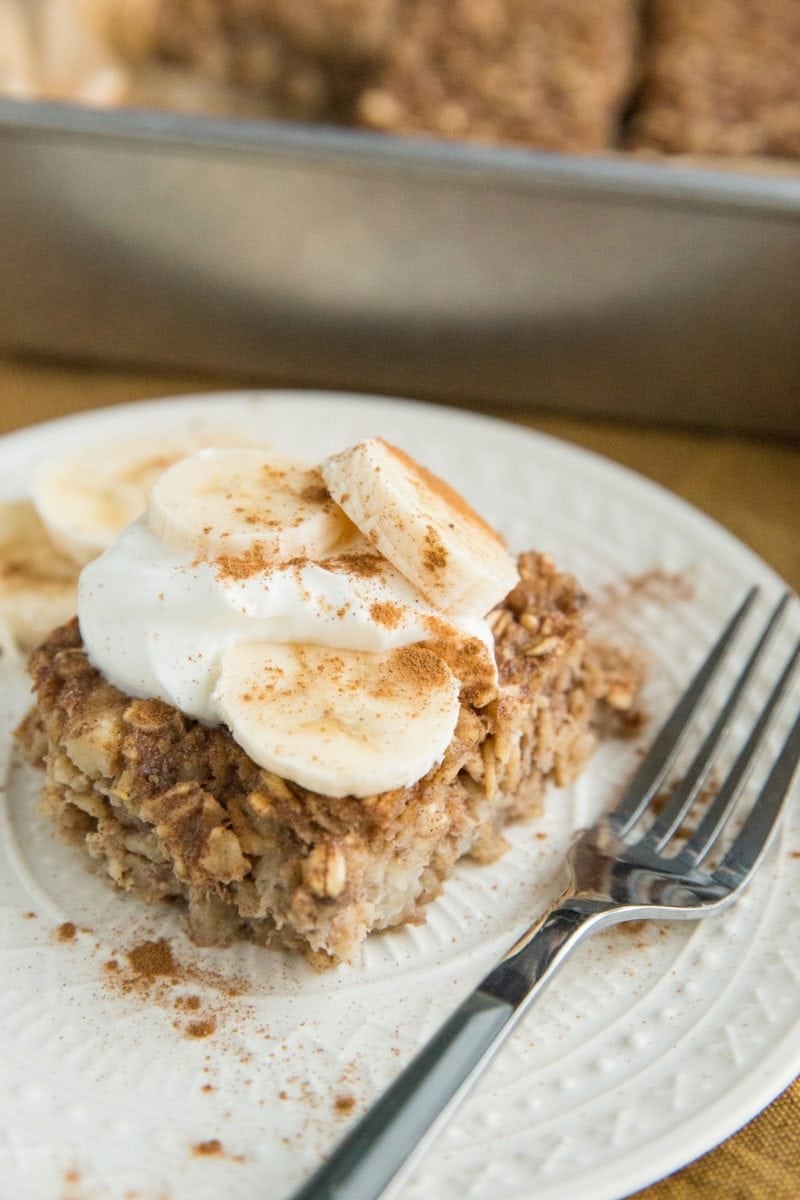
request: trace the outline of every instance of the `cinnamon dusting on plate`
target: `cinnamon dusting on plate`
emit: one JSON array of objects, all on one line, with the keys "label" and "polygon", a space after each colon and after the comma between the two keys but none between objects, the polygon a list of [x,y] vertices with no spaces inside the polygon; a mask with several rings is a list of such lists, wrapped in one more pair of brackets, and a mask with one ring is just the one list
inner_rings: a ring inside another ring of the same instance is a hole
[{"label": "cinnamon dusting on plate", "polygon": [[246,1157],[241,1154],[232,1154],[226,1150],[222,1142],[218,1137],[191,1144],[190,1150],[193,1156],[199,1158],[223,1158],[227,1161],[241,1164],[247,1161]]},{"label": "cinnamon dusting on plate", "polygon": [[177,1010],[195,1012],[201,1007],[201,999],[198,995],[180,996],[175,1001],[174,1006]]},{"label": "cinnamon dusting on plate", "polygon": [[695,586],[688,572],[668,572],[661,568],[654,568],[636,575],[624,577],[617,582],[606,585],[598,591],[594,610],[605,615],[611,615],[616,607],[641,601],[667,607],[673,604],[691,601],[695,594]]},{"label": "cinnamon dusting on plate", "polygon": [[191,1148],[193,1155],[198,1157],[221,1156],[224,1154],[224,1149],[220,1140],[215,1138],[194,1144]]},{"label": "cinnamon dusting on plate", "polygon": [[[231,1013],[231,1001],[241,995],[246,983],[241,978],[224,976],[214,971],[178,959],[166,938],[152,940],[142,940],[131,948],[107,960],[103,965],[104,981],[115,992],[125,996],[136,997],[179,1014],[173,1025],[183,1036],[193,1040],[206,1039],[216,1033],[222,1020]],[[186,988],[192,984],[216,991],[220,996],[220,1003]]]},{"label": "cinnamon dusting on plate", "polygon": [[157,977],[166,976],[177,979],[177,966],[168,943],[164,938],[158,941],[147,941],[141,943],[128,952],[127,958],[136,980],[143,983],[151,981]]},{"label": "cinnamon dusting on plate", "polygon": [[199,1039],[209,1037],[215,1032],[217,1025],[215,1017],[211,1016],[201,1020],[190,1022],[186,1027],[185,1033],[189,1038]]}]

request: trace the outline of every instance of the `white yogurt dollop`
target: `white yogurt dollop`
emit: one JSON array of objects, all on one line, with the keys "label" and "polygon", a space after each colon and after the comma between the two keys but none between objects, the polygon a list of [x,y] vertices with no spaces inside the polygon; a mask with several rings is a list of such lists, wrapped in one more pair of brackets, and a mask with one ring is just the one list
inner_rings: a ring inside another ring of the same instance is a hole
[{"label": "white yogurt dollop", "polygon": [[[84,568],[80,578],[78,609],[82,639],[92,663],[118,689],[136,698],[157,698],[208,724],[220,724],[221,719],[214,693],[225,649],[242,642],[296,643],[364,651],[383,651],[426,641],[442,622],[466,638],[479,638],[493,657],[493,639],[487,621],[473,617],[445,618],[425,597],[383,558],[371,575],[349,566],[347,554],[319,562],[309,560],[272,566],[240,578],[225,572],[215,560],[199,560],[190,552],[173,548],[156,536],[143,518],[128,527],[105,553]],[[375,551],[365,542],[366,555],[375,557]]]}]

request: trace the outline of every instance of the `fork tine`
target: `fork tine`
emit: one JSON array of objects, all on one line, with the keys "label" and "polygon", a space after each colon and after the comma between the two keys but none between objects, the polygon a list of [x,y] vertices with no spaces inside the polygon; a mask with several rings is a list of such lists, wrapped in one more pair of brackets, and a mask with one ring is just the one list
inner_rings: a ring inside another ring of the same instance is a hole
[{"label": "fork tine", "polygon": [[800,660],[800,642],[798,642],[751,732],[698,828],[673,860],[674,866],[682,870],[688,870],[700,864],[710,851],[734,809],[755,758],[769,731],[774,715]]},{"label": "fork tine", "polygon": [[753,873],[765,850],[776,826],[800,760],[800,712],[797,717],[769,774],[741,830],[718,870],[714,874],[714,878],[727,887],[736,888],[744,884]]},{"label": "fork tine", "polygon": [[644,810],[672,764],[690,729],[692,718],[704,699],[725,655],[758,594],[759,588],[752,587],[732,617],[665,722],[647,754],[639,765],[619,804],[608,818],[619,836],[624,836]]},{"label": "fork tine", "polygon": [[791,598],[791,593],[787,591],[773,611],[747,662],[741,672],[729,696],[679,784],[675,788],[672,798],[642,839],[642,843],[656,850],[662,849],[679,825],[690,808],[706,777],[716,749],[725,736],[741,703],[748,683],[764,655],[773,633]]}]

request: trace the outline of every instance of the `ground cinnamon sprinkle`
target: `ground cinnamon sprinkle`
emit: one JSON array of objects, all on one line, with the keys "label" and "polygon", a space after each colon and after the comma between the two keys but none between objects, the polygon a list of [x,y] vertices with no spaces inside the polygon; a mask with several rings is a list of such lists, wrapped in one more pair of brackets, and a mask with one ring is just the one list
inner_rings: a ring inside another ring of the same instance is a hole
[{"label": "ground cinnamon sprinkle", "polygon": [[412,479],[423,492],[429,488],[443,500],[461,518],[476,525],[502,544],[502,539],[495,529],[484,520],[467,502],[461,495],[446,482],[413,459],[403,451],[382,439],[376,439],[396,458],[406,467]]},{"label": "ground cinnamon sprinkle", "polygon": [[128,952],[127,957],[131,967],[138,979],[145,981],[165,976],[177,979],[177,966],[168,943],[164,938],[157,941],[143,942]]},{"label": "ground cinnamon sprinkle", "polygon": [[448,558],[445,546],[435,529],[431,525],[427,525],[424,540],[423,564],[426,570],[433,574],[443,571],[447,565]]},{"label": "ground cinnamon sprinkle", "polygon": [[219,1156],[224,1154],[224,1149],[220,1139],[209,1139],[209,1140],[194,1144],[192,1147],[192,1153],[196,1156],[202,1157],[211,1156]]},{"label": "ground cinnamon sprinkle", "polygon": [[332,499],[324,483],[320,477],[319,482],[310,482],[300,493],[300,499],[304,502],[310,505],[332,505]]},{"label": "ground cinnamon sprinkle", "polygon": [[[182,962],[174,955],[169,942],[163,939],[143,941],[124,953],[123,964],[114,957],[103,964],[106,979],[115,992],[128,996],[137,995],[148,1002],[186,1015],[186,1023],[177,1020],[173,1025],[185,1037],[197,1040],[211,1036],[217,1031],[220,1021],[232,1012],[230,1001],[241,995],[245,987],[243,978],[222,976],[213,970]],[[226,999],[218,1005],[195,992],[187,993],[186,984],[212,987]]]},{"label": "ground cinnamon sprinkle", "polygon": [[75,940],[77,931],[74,923],[70,922],[64,922],[56,929],[56,936],[60,942],[69,942]]},{"label": "ground cinnamon sprinkle", "polygon": [[[344,554],[327,558],[318,563],[323,568],[331,571],[345,573],[360,578],[370,578],[380,573],[384,564],[384,559],[377,554],[360,553],[350,555]],[[300,560],[303,564],[307,560]]]},{"label": "ground cinnamon sprinkle", "polygon": [[349,1114],[355,1106],[356,1102],[355,1097],[351,1095],[341,1095],[335,1098],[334,1107],[337,1113],[343,1115]]},{"label": "ground cinnamon sprinkle", "polygon": [[207,1037],[214,1033],[216,1029],[216,1019],[213,1017],[208,1017],[202,1020],[191,1022],[186,1028],[186,1035],[195,1039],[199,1039]]},{"label": "ground cinnamon sprinkle", "polygon": [[390,601],[376,601],[370,607],[370,615],[373,621],[388,628],[396,628],[402,617],[402,610],[400,606]]},{"label": "ground cinnamon sprinkle", "polygon": [[196,995],[189,995],[191,996],[179,997],[175,1000],[175,1008],[185,1011],[196,1011],[200,1008],[201,1002],[200,997]]},{"label": "ground cinnamon sprinkle", "polygon": [[460,681],[462,686],[462,695],[477,707],[483,707],[493,698],[497,690],[495,670],[493,658],[482,641],[477,638],[461,638],[454,636],[451,629],[448,635],[436,637],[426,640],[425,646],[442,659]]},{"label": "ground cinnamon sprinkle", "polygon": [[447,668],[441,659],[431,651],[416,645],[412,645],[398,649],[394,652],[391,665],[401,680],[411,685],[419,692],[434,687],[441,687],[446,683],[448,675]]},{"label": "ground cinnamon sprinkle", "polygon": [[217,556],[214,560],[214,564],[218,577],[236,580],[244,580],[266,571],[273,565],[274,559],[268,554],[262,542],[255,542],[253,546],[238,554],[224,554]]},{"label": "ground cinnamon sprinkle", "polygon": [[[486,646],[477,638],[465,638],[462,642],[452,636],[447,638],[431,640],[429,644],[432,651],[438,654],[444,659],[459,678],[463,678],[480,666],[480,661],[486,654]],[[490,667],[487,667],[487,678],[490,674]]]}]

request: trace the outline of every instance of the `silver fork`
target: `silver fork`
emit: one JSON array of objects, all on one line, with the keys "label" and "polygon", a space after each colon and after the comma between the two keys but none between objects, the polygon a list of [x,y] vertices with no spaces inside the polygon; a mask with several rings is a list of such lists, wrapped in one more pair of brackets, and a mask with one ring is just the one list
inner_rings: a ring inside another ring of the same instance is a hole
[{"label": "silver fork", "polygon": [[800,713],[777,755],[740,831],[715,870],[702,869],[731,815],[800,657],[798,642],[746,740],[692,835],[671,855],[665,853],[702,788],[717,749],[728,730],[791,596],[787,593],[774,610],[731,691],[668,803],[637,837],[635,828],[654,808],[653,801],[690,730],[719,669],[758,593],[753,587],[731,619],[651,745],[616,808],[601,818],[575,842],[569,854],[570,884],[554,907],[526,931],[335,1149],[328,1160],[294,1195],[293,1200],[372,1200],[395,1193],[526,1010],[542,991],[579,941],[593,932],[629,919],[696,919],[721,910],[741,895],[762,858],[790,788],[800,757]]}]

